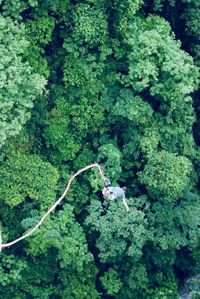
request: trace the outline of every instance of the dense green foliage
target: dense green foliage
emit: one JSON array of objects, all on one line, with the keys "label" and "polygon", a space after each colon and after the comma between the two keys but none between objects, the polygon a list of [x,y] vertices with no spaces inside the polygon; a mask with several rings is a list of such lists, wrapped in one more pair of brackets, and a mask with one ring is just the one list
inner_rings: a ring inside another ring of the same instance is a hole
[{"label": "dense green foliage", "polygon": [[1,45],[0,52],[0,79],[1,83],[0,102],[0,146],[2,146],[9,137],[17,135],[21,131],[22,127],[30,116],[30,110],[33,106],[33,102],[42,92],[44,86],[45,80],[37,74],[34,74],[33,71],[27,62],[23,61],[23,55],[28,44],[25,38],[24,26],[17,24],[9,18],[0,17],[1,30],[0,33],[0,41]]},{"label": "dense green foliage", "polygon": [[83,1],[57,0],[1,0],[0,25],[0,183],[0,227],[4,243],[18,237],[36,224],[45,212],[62,193],[72,173],[94,161],[100,163],[113,185],[127,186],[126,195],[130,209],[127,213],[121,201],[108,202],[101,194],[103,183],[97,170],[91,170],[77,178],[64,201],[33,236],[0,253],[0,299],[48,298],[69,299],[82,299],[112,298],[121,299],[176,299],[186,279],[186,289],[193,298],[199,298],[200,255],[199,251],[200,233],[200,167],[199,77],[200,55],[200,3],[195,0],[87,0]]}]

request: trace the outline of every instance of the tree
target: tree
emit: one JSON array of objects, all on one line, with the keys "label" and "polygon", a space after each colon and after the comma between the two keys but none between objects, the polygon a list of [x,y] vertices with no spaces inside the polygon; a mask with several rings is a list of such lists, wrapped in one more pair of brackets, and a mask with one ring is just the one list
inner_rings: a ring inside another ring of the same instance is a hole
[{"label": "tree", "polygon": [[11,17],[15,19],[22,19],[21,13],[28,9],[33,8],[38,6],[38,0],[30,0],[26,1],[22,0],[13,0],[15,1],[9,0],[1,0],[0,5],[1,3],[1,7],[3,15],[4,16],[8,17],[7,16]]},{"label": "tree", "polygon": [[[199,164],[200,158],[197,121],[199,117],[198,95],[199,73],[198,22],[199,6],[196,0],[98,0],[32,0],[2,0],[0,5],[1,11],[1,37],[0,80],[2,86],[0,94],[0,142],[1,146],[0,161],[0,224],[4,243],[18,237],[38,223],[42,215],[63,191],[72,173],[91,162],[99,162],[112,185],[127,186],[126,196],[130,209],[128,214],[120,200],[108,201],[101,194],[103,180],[95,170],[85,172],[75,179],[67,196],[33,236],[2,252],[0,258],[1,285],[0,298],[63,298],[92,299],[112,297],[118,299],[151,299],[178,298],[178,286],[188,277],[197,277],[200,267],[199,242],[200,238],[199,227]],[[45,82],[44,77],[48,80],[44,95],[42,95]],[[192,296],[199,296],[197,288]]]},{"label": "tree", "polygon": [[[16,294],[16,285],[18,285],[23,282],[22,281],[23,274],[22,274],[24,270],[27,266],[27,261],[26,263],[25,259],[20,259],[12,254],[1,254],[0,261],[0,271],[1,275],[0,282],[1,288],[0,293],[2,297],[7,299],[10,296],[15,296]],[[24,298],[22,292],[21,294],[21,298]],[[9,292],[6,291],[9,289]]]},{"label": "tree", "polygon": [[192,170],[190,161],[184,157],[174,155],[176,154],[165,152],[167,151],[161,151],[151,156],[151,157],[145,167],[143,172],[140,173],[141,182],[146,184],[149,195],[161,201],[167,201],[172,202],[182,196],[183,192],[189,185],[189,181],[191,170]]},{"label": "tree", "polygon": [[49,77],[50,73],[48,65],[48,62],[45,55],[45,51],[44,49],[52,40],[53,31],[55,27],[55,21],[53,17],[45,15],[39,16],[33,14],[32,16],[33,20],[27,20],[26,24],[25,22],[26,28],[26,33],[29,44],[24,54],[24,55],[32,68],[35,72],[47,78]]},{"label": "tree", "polygon": [[121,281],[120,281],[118,273],[112,268],[110,268],[101,278],[100,276],[100,280],[103,286],[107,291],[107,294],[110,295],[114,295],[119,292],[120,288],[121,290],[122,285]]},{"label": "tree", "polygon": [[73,19],[72,24],[74,24],[73,29],[73,35],[78,43],[85,43],[89,46],[93,47],[104,42],[107,36],[107,29],[108,23],[107,25],[106,15],[103,9],[93,6],[88,5],[88,4],[81,3],[76,5],[74,10],[73,13]]},{"label": "tree", "polygon": [[58,174],[55,168],[47,162],[42,161],[38,156],[34,155],[16,154],[18,155],[9,158],[0,169],[1,186],[0,195],[1,200],[11,207],[18,205],[23,202],[28,198],[37,203],[36,206],[39,206],[43,210],[49,207],[49,205],[55,201],[56,191],[56,187],[58,179]]},{"label": "tree", "polygon": [[[34,260],[34,257],[40,258],[41,254],[45,257],[47,252],[52,255],[53,261],[50,263],[56,263],[55,267],[59,267],[55,270],[54,275],[58,274],[57,278],[59,282],[53,293],[58,295],[61,298],[71,298],[69,297],[85,299],[88,298],[92,299],[99,298],[98,293],[95,288],[95,277],[97,273],[97,270],[94,264],[92,254],[89,252],[84,233],[80,225],[74,220],[73,209],[69,204],[65,204],[62,211],[57,212],[51,219],[48,219],[44,226],[40,230],[32,239],[29,239],[29,245],[26,250],[28,255]],[[27,228],[30,224],[30,220],[26,219],[21,223]],[[30,293],[30,288],[27,284],[27,288],[26,292]],[[52,282],[53,277],[48,279],[49,282]],[[38,288],[39,286],[39,281],[35,283]],[[49,268],[48,272],[54,274]],[[48,264],[43,265],[48,269]],[[38,266],[35,264],[34,268]],[[26,278],[26,273],[24,273],[24,274]],[[29,276],[27,283],[30,278]],[[40,279],[43,280],[42,276]]]},{"label": "tree", "polygon": [[23,62],[23,54],[28,44],[24,37],[25,32],[23,26],[13,22],[10,18],[5,18],[1,16],[0,18],[1,28],[0,36],[1,46],[1,55],[0,63],[1,67],[0,78],[1,83],[0,104],[0,147],[4,144],[8,138],[19,134],[23,126],[30,117],[30,110],[33,106],[34,100],[40,95],[41,95],[44,88],[45,82],[44,78],[38,75],[33,73],[31,68],[27,62]]},{"label": "tree", "polygon": [[[100,251],[99,254],[100,259],[102,262],[113,263],[120,263],[124,259],[131,257],[134,261],[138,261],[142,254],[142,248],[145,243],[148,234],[146,229],[147,225],[147,221],[144,217],[144,213],[140,211],[133,207],[131,208],[129,213],[126,212],[124,207],[121,202],[111,202],[110,206],[105,214],[102,206],[100,202],[93,201],[89,207],[89,211],[90,215],[86,218],[86,225],[90,227],[90,231],[98,232],[99,236],[96,241],[96,245]],[[133,204],[133,198],[131,202],[129,198],[129,205]],[[123,218],[121,216],[123,212]]]}]

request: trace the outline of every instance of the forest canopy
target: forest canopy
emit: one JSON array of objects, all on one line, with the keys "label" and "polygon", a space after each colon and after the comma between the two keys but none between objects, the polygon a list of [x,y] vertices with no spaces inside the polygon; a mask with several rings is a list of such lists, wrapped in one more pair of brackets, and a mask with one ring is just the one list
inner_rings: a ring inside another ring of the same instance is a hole
[{"label": "forest canopy", "polygon": [[103,181],[96,170],[89,170],[76,178],[66,198],[33,236],[0,253],[0,299],[24,299],[28,298],[45,299],[95,299],[99,298],[134,299],[181,299],[183,289],[193,299],[200,298],[200,115],[199,94],[200,38],[200,2],[193,0],[0,0],[0,192],[0,228],[4,243],[15,239],[36,225],[47,210],[63,192],[72,174],[82,167],[94,162],[99,163],[113,186],[126,186],[126,197],[130,210],[126,211],[120,200],[109,201],[102,196]]}]

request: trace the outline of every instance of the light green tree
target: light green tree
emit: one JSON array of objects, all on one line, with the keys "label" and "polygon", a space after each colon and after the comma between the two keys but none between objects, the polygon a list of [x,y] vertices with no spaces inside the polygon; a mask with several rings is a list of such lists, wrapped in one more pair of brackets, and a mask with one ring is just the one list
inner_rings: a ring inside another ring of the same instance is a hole
[{"label": "light green tree", "polygon": [[9,158],[0,169],[0,178],[1,182],[0,197],[1,200],[11,207],[16,206],[23,202],[27,199],[30,199],[37,204],[43,210],[50,206],[49,205],[55,201],[57,185],[58,177],[58,173],[56,169],[46,161],[45,163],[42,159],[35,155],[16,154],[16,155]]},{"label": "light green tree", "polygon": [[24,36],[25,32],[23,26],[14,22],[9,18],[0,17],[0,25],[1,29],[0,36],[0,41],[1,45],[0,52],[0,93],[0,147],[5,143],[7,139],[16,135],[20,132],[23,126],[30,117],[30,111],[33,106],[34,100],[42,94],[44,88],[45,82],[44,78],[38,75],[33,73],[31,68],[28,63],[23,61],[23,54],[28,44]]}]

